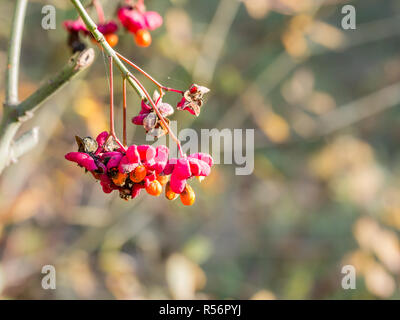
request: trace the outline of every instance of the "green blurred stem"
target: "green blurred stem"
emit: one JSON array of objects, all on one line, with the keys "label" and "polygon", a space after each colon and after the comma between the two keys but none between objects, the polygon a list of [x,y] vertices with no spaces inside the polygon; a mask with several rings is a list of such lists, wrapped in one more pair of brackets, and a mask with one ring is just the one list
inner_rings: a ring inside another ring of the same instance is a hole
[{"label": "green blurred stem", "polygon": [[35,148],[39,141],[39,127],[35,127],[30,130],[26,132],[17,139],[13,145],[10,151],[10,162],[12,162],[16,160],[24,154]]},{"label": "green blurred stem", "polygon": [[25,17],[27,4],[27,0],[17,0],[15,7],[13,20],[11,28],[6,75],[6,91],[5,95],[6,97],[3,110],[3,115],[0,130],[0,174],[8,161],[8,156],[11,142],[17,132],[19,125],[17,122],[9,122],[8,119],[15,111],[15,107],[18,103],[18,84],[19,64],[22,38],[23,28]]},{"label": "green blurred stem", "polygon": [[107,54],[108,56],[113,58],[113,62],[117,65],[122,75],[127,81],[135,90],[141,99],[142,100],[147,100],[146,96],[143,91],[137,83],[129,76],[130,72],[129,71],[119,58],[116,53],[111,47],[105,39],[103,35],[97,28],[97,26],[88,14],[80,1],[81,0],[70,0],[75,7],[87,28],[91,33],[95,39]]},{"label": "green blurred stem", "polygon": [[91,65],[94,60],[95,54],[93,49],[89,48],[81,52],[76,53],[71,57],[69,61],[59,73],[43,85],[35,92],[25,100],[18,105],[17,108],[18,114],[16,115],[20,118],[30,117],[30,113],[35,111],[41,104],[51,96],[59,89],[63,86],[76,75]]},{"label": "green blurred stem", "polygon": [[25,17],[27,4],[27,0],[17,0],[15,8],[13,21],[11,29],[10,41],[9,45],[6,78],[6,100],[5,104],[10,107],[18,103],[18,85],[19,65],[23,28]]},{"label": "green blurred stem", "polygon": [[75,54],[71,58],[64,68],[55,76],[42,85],[40,88],[25,100],[13,107],[5,106],[2,120],[0,126],[0,174],[8,164],[16,159],[15,156],[20,156],[25,152],[29,151],[34,146],[29,146],[29,143],[36,143],[35,135],[22,137],[13,143],[12,142],[21,124],[32,117],[34,112],[49,98],[66,84],[71,79],[92,64],[95,55],[94,50],[90,48]]}]

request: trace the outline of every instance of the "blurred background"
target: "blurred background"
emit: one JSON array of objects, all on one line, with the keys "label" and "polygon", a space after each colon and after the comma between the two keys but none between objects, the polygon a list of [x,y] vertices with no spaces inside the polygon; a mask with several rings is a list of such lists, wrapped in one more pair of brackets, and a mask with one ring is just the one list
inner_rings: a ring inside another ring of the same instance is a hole
[{"label": "blurred background", "polygon": [[[352,299],[399,298],[400,250],[400,147],[400,2],[396,0],[242,0],[146,0],[148,10],[157,10],[164,18],[164,25],[153,33],[153,46],[145,49],[136,46],[131,35],[121,31],[117,50],[137,63],[166,85],[183,89],[194,82],[208,86],[212,90],[200,116],[196,119],[186,112],[178,112],[172,117],[180,128],[255,128],[255,170],[250,176],[235,176],[235,165],[217,165],[205,182],[193,184],[198,199],[192,207],[143,194],[133,201],[125,202],[115,193],[105,196],[91,175],[64,159],[65,153],[76,150],[74,136],[94,136],[108,127],[108,86],[102,53],[97,49],[94,64],[44,105],[32,120],[24,124],[21,133],[34,126],[40,126],[40,143],[35,149],[6,170],[0,179],[0,297],[4,299],[211,299]],[[61,68],[71,55],[62,21],[78,17],[68,0],[31,0],[28,8],[22,47],[20,78],[20,96],[25,98]],[[4,76],[8,40],[14,1],[0,1],[0,100],[4,101]],[[57,30],[41,29],[42,8],[47,3],[57,8]],[[343,30],[341,8],[346,4],[355,5],[357,15],[357,30]],[[57,290],[42,290],[43,265],[54,265],[57,273]],[[342,267],[348,264],[356,267],[356,290],[342,290]],[[144,131],[129,125],[129,143],[145,143]],[[129,90],[129,118],[137,114],[140,102],[133,91]],[[113,17],[117,1],[102,0],[108,18]],[[117,115],[121,116],[121,85],[116,83]],[[172,95],[165,99],[175,105],[177,97]]]}]

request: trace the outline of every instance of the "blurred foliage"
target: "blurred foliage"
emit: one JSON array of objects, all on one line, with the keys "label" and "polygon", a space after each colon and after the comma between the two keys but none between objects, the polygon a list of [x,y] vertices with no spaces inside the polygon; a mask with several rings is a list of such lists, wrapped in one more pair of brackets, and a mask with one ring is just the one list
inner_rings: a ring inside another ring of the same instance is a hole
[{"label": "blurred foliage", "polygon": [[[47,104],[24,128],[38,125],[41,129],[39,147],[6,170],[0,181],[0,297],[37,299],[90,298],[140,299],[162,298],[323,299],[399,298],[400,248],[400,154],[397,143],[400,138],[400,44],[399,40],[400,4],[397,0],[300,0],[201,0],[145,0],[149,9],[159,11],[164,17],[164,26],[154,33],[153,45],[147,49],[137,48],[129,34],[121,34],[118,51],[137,62],[167,86],[185,88],[193,81],[213,89],[200,117],[194,120],[188,113],[176,113],[179,128],[255,128],[255,170],[251,176],[235,176],[234,165],[217,165],[209,179],[195,185],[197,200],[193,207],[185,208],[179,203],[145,197],[129,202],[121,201],[116,194],[104,196],[90,176],[64,159],[64,154],[75,149],[74,135],[94,135],[107,127],[108,88],[102,54],[98,49],[96,62],[84,76],[73,82]],[[29,4],[22,49],[20,95],[25,98],[63,65],[69,56],[62,20],[77,17],[69,2],[60,0],[31,0]],[[4,88],[5,59],[14,0],[3,0],[0,4],[0,87]],[[57,7],[57,30],[44,31],[41,27],[41,7],[51,3]],[[354,4],[357,10],[357,29],[345,31],[340,27],[343,4]],[[57,290],[41,289],[41,267],[47,264],[55,265],[57,272]],[[341,268],[347,264],[355,265],[357,272],[357,290],[343,290]],[[129,91],[129,118],[138,112],[139,102],[134,92]],[[129,126],[130,142],[144,142],[144,133]],[[103,0],[107,16],[114,14],[116,1]],[[117,84],[116,104],[121,105],[121,85]]]}]

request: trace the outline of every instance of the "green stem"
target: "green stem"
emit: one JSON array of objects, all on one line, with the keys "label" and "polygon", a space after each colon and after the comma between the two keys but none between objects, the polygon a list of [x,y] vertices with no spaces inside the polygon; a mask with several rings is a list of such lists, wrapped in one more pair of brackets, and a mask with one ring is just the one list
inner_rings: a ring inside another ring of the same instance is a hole
[{"label": "green stem", "polygon": [[83,6],[79,0],[70,0],[75,7],[86,26],[93,36],[107,54],[108,56],[113,58],[114,63],[116,64],[124,78],[126,78],[128,82],[135,90],[141,99],[142,100],[147,100],[145,95],[142,89],[129,77],[130,73],[129,71],[119,58],[116,53],[107,42],[105,38],[101,32],[97,28],[97,26],[88,14]]},{"label": "green stem", "polygon": [[5,102],[6,106],[10,106],[18,104],[18,83],[19,65],[23,28],[25,17],[27,4],[27,0],[17,0],[15,8],[13,21],[11,29],[9,49],[8,52],[8,60],[6,78],[6,100]]},{"label": "green stem", "polygon": [[18,102],[18,83],[19,65],[23,28],[25,17],[27,4],[27,0],[17,0],[16,3],[11,30],[8,54],[8,61],[6,75],[6,96],[0,128],[0,174],[9,160],[10,146],[13,139],[20,125],[16,122],[9,122],[9,118],[16,113],[14,107]]},{"label": "green stem", "polygon": [[10,162],[14,162],[20,157],[26,153],[31,150],[38,144],[39,140],[39,129],[38,127],[34,127],[34,128],[26,132],[17,139],[14,143],[11,149],[10,154]]},{"label": "green stem", "polygon": [[42,103],[50,97],[76,75],[83,70],[90,66],[94,60],[95,55],[94,50],[90,48],[78,53],[71,57],[69,61],[59,73],[43,85],[35,92],[25,100],[17,106],[17,115],[20,119],[30,115],[30,113],[34,112]]},{"label": "green stem", "polygon": [[[5,107],[1,123],[0,124],[0,174],[9,163],[10,163],[12,155],[12,142],[16,134],[22,123],[29,119],[33,114],[42,104],[46,100],[66,84],[69,80],[92,64],[94,60],[94,49],[88,49],[82,52],[77,53],[71,58],[69,62],[55,77],[48,81],[34,93],[21,103],[14,107]],[[30,150],[25,145],[24,150]],[[19,140],[24,142],[26,144],[26,140]]]}]

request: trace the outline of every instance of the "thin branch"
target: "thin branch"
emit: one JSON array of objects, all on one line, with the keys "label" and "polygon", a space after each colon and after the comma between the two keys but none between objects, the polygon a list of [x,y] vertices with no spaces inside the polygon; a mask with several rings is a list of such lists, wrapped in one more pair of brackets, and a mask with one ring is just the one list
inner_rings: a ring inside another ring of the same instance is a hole
[{"label": "thin branch", "polygon": [[18,83],[19,65],[21,46],[23,28],[25,17],[27,4],[27,0],[17,0],[16,3],[13,20],[11,28],[10,40],[8,52],[8,61],[6,75],[6,97],[3,112],[2,121],[0,127],[0,174],[8,161],[8,157],[10,149],[11,142],[17,132],[19,125],[18,123],[8,123],[8,116],[14,113],[13,106],[18,103]]},{"label": "thin branch", "polygon": [[4,108],[4,111],[2,121],[0,125],[0,174],[10,161],[12,142],[19,128],[23,122],[29,119],[32,115],[42,104],[45,101],[61,88],[76,75],[91,65],[94,60],[94,49],[88,49],[82,52],[77,53],[72,57],[67,65],[63,68],[61,72],[42,86],[34,93],[18,105],[12,108],[8,107]]},{"label": "thin branch", "polygon": [[76,75],[91,65],[94,60],[95,54],[93,49],[89,48],[72,56],[66,66],[53,78],[49,80],[34,93],[25,100],[18,105],[17,108],[18,113],[17,114],[19,118],[23,118],[36,110],[45,101],[49,98],[57,91]]},{"label": "thin branch", "polygon": [[22,36],[27,4],[27,0],[17,0],[15,8],[13,21],[11,29],[10,40],[8,54],[8,60],[6,78],[6,99],[5,104],[8,106],[16,105],[18,102],[18,82],[19,66]]},{"label": "thin branch", "polygon": [[31,150],[38,144],[39,140],[39,127],[34,127],[34,128],[30,130],[25,133],[14,142],[10,152],[10,156],[9,158],[10,162],[15,162],[23,155]]}]

